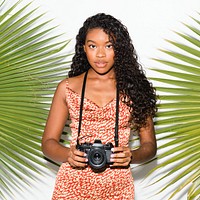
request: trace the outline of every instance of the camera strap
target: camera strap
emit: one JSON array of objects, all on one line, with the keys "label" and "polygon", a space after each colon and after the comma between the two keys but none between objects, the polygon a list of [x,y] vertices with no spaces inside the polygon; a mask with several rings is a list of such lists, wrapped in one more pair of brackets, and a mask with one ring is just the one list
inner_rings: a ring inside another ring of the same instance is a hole
[{"label": "camera strap", "polygon": [[[115,134],[114,139],[115,143],[115,147],[118,147],[119,140],[118,137],[118,129],[119,113],[119,91],[118,86],[117,84],[116,91],[116,112],[115,129]],[[78,143],[78,139],[80,135],[81,127],[82,118],[82,114],[84,99],[85,90],[86,82],[88,71],[86,71],[83,82],[82,90],[81,99],[80,107],[79,120],[78,132],[77,141],[77,145]]]}]

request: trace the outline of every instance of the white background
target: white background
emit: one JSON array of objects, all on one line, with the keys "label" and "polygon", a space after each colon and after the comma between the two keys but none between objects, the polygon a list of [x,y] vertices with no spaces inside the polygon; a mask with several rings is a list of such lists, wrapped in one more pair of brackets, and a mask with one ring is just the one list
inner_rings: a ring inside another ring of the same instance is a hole
[{"label": "white background", "polygon": [[[164,39],[180,40],[174,32],[174,31],[183,32],[188,32],[182,22],[187,23],[192,25],[193,22],[189,16],[195,17],[199,19],[197,12],[200,11],[200,0],[97,0],[34,0],[32,7],[34,8],[39,6],[39,12],[41,13],[46,12],[46,19],[54,19],[53,23],[60,26],[56,29],[59,32],[65,33],[64,37],[72,40],[66,51],[73,51],[76,34],[86,18],[98,12],[104,12],[113,16],[121,20],[123,24],[127,26],[140,60],[140,61],[149,77],[152,72],[148,70],[148,68],[159,67],[159,64],[151,60],[151,58],[159,58],[164,56],[157,49],[173,49],[174,47],[169,45]],[[19,190],[14,191],[14,196],[13,200],[50,200],[54,186],[55,176],[55,172],[42,168],[41,169],[41,175],[37,175],[38,179],[30,181],[31,188],[24,185],[23,191]],[[152,167],[156,166],[155,162],[145,167],[141,166],[133,169],[133,173],[135,181],[135,188],[136,200],[165,200],[169,195],[169,189],[157,196],[152,196],[153,192],[157,191],[160,186],[167,183],[167,179],[154,186],[146,187],[149,180],[153,179],[153,175],[142,183],[144,176]],[[187,200],[186,195],[179,194],[181,195],[175,197],[174,200]],[[18,0],[9,0],[10,5]],[[29,0],[24,0],[22,4],[29,2]],[[9,197],[8,200],[12,200]]]}]

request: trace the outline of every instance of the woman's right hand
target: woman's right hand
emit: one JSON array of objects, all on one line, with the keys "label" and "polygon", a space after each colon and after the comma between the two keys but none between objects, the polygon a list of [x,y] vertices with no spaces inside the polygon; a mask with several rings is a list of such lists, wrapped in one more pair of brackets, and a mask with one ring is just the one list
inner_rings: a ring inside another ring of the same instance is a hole
[{"label": "woman's right hand", "polygon": [[85,153],[78,150],[77,150],[75,146],[71,146],[71,148],[69,150],[68,158],[67,160],[70,165],[71,166],[75,168],[83,168],[87,167],[87,160],[86,155]]}]

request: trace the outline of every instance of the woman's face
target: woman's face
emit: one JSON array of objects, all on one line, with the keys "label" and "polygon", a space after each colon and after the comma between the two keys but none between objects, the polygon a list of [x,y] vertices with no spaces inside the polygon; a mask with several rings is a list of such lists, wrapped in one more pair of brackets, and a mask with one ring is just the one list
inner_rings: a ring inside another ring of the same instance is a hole
[{"label": "woman's face", "polygon": [[113,46],[109,38],[108,34],[105,33],[102,29],[96,28],[94,29],[92,29],[87,33],[84,48],[84,50],[86,54],[88,61],[93,69],[98,73],[102,74],[110,70],[112,67],[114,63],[114,51]]}]

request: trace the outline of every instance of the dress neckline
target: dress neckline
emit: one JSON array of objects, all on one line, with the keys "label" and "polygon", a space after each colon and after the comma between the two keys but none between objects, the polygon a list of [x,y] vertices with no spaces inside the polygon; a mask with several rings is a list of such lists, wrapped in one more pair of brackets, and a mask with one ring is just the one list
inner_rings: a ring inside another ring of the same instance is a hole
[{"label": "dress neckline", "polygon": [[[86,97],[84,97],[84,101],[85,100],[89,102],[99,109],[103,109],[110,105],[111,105],[116,102],[116,98],[114,98],[107,102],[105,105],[101,106],[100,106],[92,100]],[[80,98],[81,98],[81,95],[75,91],[68,87],[67,87],[69,90]]]}]

